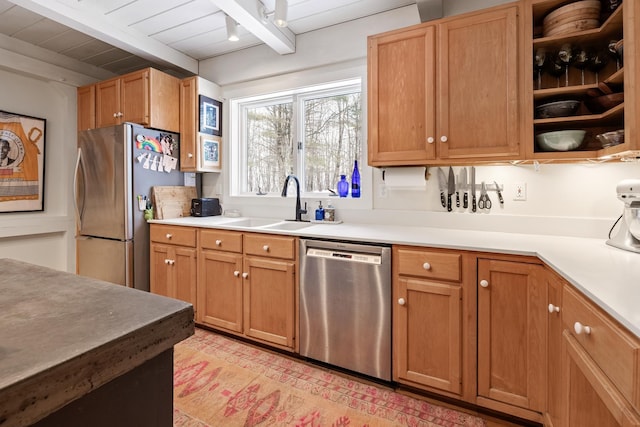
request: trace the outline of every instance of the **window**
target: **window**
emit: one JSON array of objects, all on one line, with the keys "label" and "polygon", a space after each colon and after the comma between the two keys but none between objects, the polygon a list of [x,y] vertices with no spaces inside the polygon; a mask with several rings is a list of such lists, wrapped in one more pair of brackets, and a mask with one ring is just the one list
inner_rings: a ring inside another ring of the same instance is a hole
[{"label": "window", "polygon": [[334,189],[342,173],[350,177],[355,160],[360,158],[362,148],[361,137],[361,81],[357,80],[335,83],[257,97],[232,100],[233,129],[237,129],[239,146],[236,168],[238,181],[235,194],[280,194],[285,177],[292,173],[298,177],[303,191],[307,193],[327,193],[328,189]]}]

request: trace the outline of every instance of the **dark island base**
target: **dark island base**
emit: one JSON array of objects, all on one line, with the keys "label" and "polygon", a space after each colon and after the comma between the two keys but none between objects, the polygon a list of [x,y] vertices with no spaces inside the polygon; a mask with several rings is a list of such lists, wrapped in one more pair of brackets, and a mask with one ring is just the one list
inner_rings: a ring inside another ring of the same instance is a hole
[{"label": "dark island base", "polygon": [[173,349],[169,349],[134,369],[120,376],[67,405],[34,424],[33,427],[85,427],[89,426],[96,427],[173,427]]}]

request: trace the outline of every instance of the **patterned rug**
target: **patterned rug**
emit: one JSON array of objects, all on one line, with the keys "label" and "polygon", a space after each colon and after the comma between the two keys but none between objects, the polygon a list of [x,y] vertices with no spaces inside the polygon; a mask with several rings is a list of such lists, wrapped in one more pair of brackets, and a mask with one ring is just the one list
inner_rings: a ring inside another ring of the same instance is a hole
[{"label": "patterned rug", "polygon": [[252,426],[315,427],[451,426],[485,426],[483,420],[473,416],[437,406],[376,386],[359,382],[204,330],[197,329],[193,336],[175,346],[174,379],[174,427]]}]

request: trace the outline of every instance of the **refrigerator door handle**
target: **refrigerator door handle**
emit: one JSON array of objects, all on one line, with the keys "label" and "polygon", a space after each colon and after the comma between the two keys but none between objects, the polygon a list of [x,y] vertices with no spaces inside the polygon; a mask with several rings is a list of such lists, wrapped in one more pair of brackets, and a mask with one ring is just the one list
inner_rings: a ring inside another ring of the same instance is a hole
[{"label": "refrigerator door handle", "polygon": [[[77,224],[77,228],[80,230],[82,227],[82,214],[79,209],[78,202],[78,182],[79,172],[82,162],[82,151],[80,147],[79,147],[77,152],[77,156],[75,168],[73,188],[74,198],[74,205],[76,214]],[[85,195],[83,191],[82,197],[83,201],[82,205],[84,208],[84,203]],[[83,176],[84,182],[86,182],[86,177],[87,176]],[[82,169],[84,175],[84,166]]]}]

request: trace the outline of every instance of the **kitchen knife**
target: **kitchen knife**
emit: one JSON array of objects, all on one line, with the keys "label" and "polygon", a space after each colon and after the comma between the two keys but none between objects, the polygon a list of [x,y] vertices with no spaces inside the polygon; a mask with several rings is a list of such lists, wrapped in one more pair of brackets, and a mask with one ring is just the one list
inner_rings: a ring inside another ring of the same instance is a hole
[{"label": "kitchen knife", "polygon": [[459,184],[459,188],[461,188],[463,192],[463,208],[466,209],[468,208],[468,198],[467,177],[467,170],[465,166],[460,172]]},{"label": "kitchen knife", "polygon": [[438,167],[438,177],[439,187],[440,191],[441,203],[443,207],[447,207],[446,206],[445,192],[447,191],[447,186],[446,177],[442,169]]},{"label": "kitchen knife", "polygon": [[476,206],[476,201],[475,180],[475,167],[471,166],[471,182],[472,202],[472,212],[476,212],[477,204]]},{"label": "kitchen knife", "polygon": [[503,206],[504,204],[504,200],[501,192],[500,187],[496,181],[494,181],[495,186],[500,205]]},{"label": "kitchen knife", "polygon": [[[448,180],[447,205],[447,209],[450,213],[452,210],[452,196],[455,192],[455,178],[453,170],[451,166],[449,167]],[[458,201],[458,206],[459,204],[459,199]]]}]

